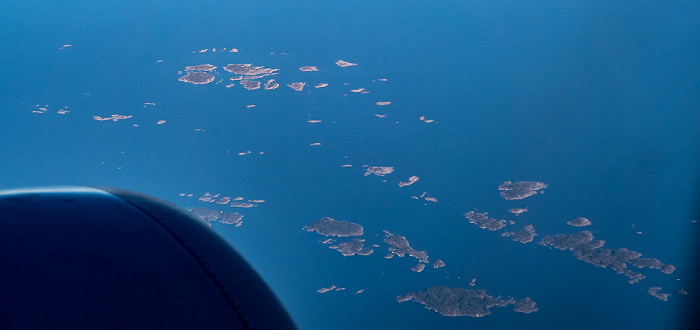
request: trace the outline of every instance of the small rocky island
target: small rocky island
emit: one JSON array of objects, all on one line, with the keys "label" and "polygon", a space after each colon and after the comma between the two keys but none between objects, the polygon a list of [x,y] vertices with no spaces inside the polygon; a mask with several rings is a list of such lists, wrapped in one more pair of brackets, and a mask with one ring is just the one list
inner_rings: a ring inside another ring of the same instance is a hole
[{"label": "small rocky island", "polygon": [[305,230],[309,232],[316,232],[321,235],[328,236],[348,237],[351,236],[361,236],[363,233],[363,227],[358,224],[346,221],[341,221],[335,220],[329,217],[325,217],[303,228]]}]

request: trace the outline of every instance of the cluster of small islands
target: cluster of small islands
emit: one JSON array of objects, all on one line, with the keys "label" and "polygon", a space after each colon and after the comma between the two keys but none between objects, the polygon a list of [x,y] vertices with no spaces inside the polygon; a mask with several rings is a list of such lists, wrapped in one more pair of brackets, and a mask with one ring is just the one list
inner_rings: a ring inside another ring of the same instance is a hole
[{"label": "cluster of small islands", "polygon": [[[573,234],[557,234],[545,236],[537,243],[541,246],[572,252],[575,258],[601,268],[608,268],[627,277],[630,284],[638,283],[647,276],[639,272],[631,270],[630,267],[654,269],[666,274],[672,274],[676,268],[672,265],[663,263],[655,258],[642,257],[641,253],[623,248],[613,249],[603,248],[605,241],[595,239],[590,231],[584,230]],[[513,305],[514,312],[531,313],[538,310],[536,302],[529,297],[518,299],[512,297],[492,296],[482,289],[471,289],[438,285],[429,287],[422,291],[410,292],[397,296],[397,302],[414,301],[445,316],[459,316],[482,317],[490,314],[489,308]],[[303,227],[304,231],[316,233],[327,238],[319,242],[345,257],[372,255],[381,245],[366,246],[363,227],[357,223],[325,217]],[[430,263],[428,253],[412,248],[406,237],[384,230],[383,234],[386,247],[385,259],[408,256],[416,259],[417,263],[409,269],[418,273],[423,272]],[[502,197],[507,200],[521,200],[540,193],[548,187],[545,183],[522,181],[513,183],[508,181],[500,185],[498,189]],[[193,215],[209,225],[215,222],[240,226],[243,216],[236,212],[224,212],[204,207],[188,208]],[[480,228],[495,232],[515,223],[514,221],[500,220],[489,217],[487,213],[470,211],[465,213],[466,220]],[[244,203],[242,197],[234,198],[207,193],[198,199],[202,202],[246,208],[255,206],[264,200],[249,200]],[[520,230],[504,231],[501,235],[523,244],[531,243],[537,235],[533,224],[526,224]],[[366,166],[365,175],[385,176],[394,172],[394,168],[386,166]],[[661,287],[653,286],[648,288],[647,293],[665,302],[672,294],[661,292]],[[593,222],[582,216],[565,223],[575,228],[591,226]],[[406,181],[399,181],[399,187],[404,187],[418,181],[420,177],[412,176]],[[516,217],[528,211],[528,208],[512,208],[507,210]],[[334,285],[328,288],[321,288],[317,292],[341,291],[345,289]],[[432,264],[432,268],[438,269],[447,266],[443,260],[437,259]],[[683,290],[679,290],[680,294],[688,294]],[[364,288],[355,293],[362,293]]]},{"label": "cluster of small islands", "polygon": [[[193,216],[210,226],[214,223],[218,223],[230,225],[241,226],[243,223],[242,218],[244,216],[236,212],[226,212],[204,207],[188,207],[187,211],[192,212]],[[238,197],[222,196],[219,194],[212,194],[208,192],[197,199],[201,202],[208,203],[212,203],[220,205],[227,205],[233,208],[248,208],[257,207],[260,203],[264,203],[266,200],[254,199],[250,199],[246,201],[243,197]],[[193,197],[193,194],[180,193],[179,197]]]},{"label": "cluster of small islands", "polygon": [[[628,265],[640,268],[657,269],[666,274],[672,274],[676,268],[672,265],[665,264],[655,258],[644,258],[641,253],[624,248],[612,249],[602,248],[606,242],[602,240],[596,240],[590,231],[585,230],[572,234],[558,234],[545,236],[538,244],[544,246],[562,250],[572,251],[575,258],[602,268],[610,268],[616,272],[627,277],[630,284],[637,283],[647,276],[629,269]],[[497,187],[502,197],[507,200],[520,200],[535,195],[548,186],[541,182],[519,182],[513,183],[508,181]],[[506,226],[506,220],[498,220],[488,217],[487,213],[478,213],[471,211],[465,214],[466,219],[480,228],[495,231],[499,230]],[[522,229],[512,232],[504,232],[501,236],[510,237],[515,241],[525,244],[533,241],[536,234],[533,225],[529,224]],[[574,227],[583,227],[593,225],[589,218],[579,217],[566,223]],[[508,210],[514,214],[518,215],[527,211],[527,209],[516,209]],[[659,295],[654,294],[658,299]],[[666,296],[661,300],[666,300]]]},{"label": "cluster of small islands", "polygon": [[[398,302],[413,300],[445,316],[461,316],[482,317],[490,314],[489,308],[496,306],[502,307],[510,304],[514,305],[514,312],[529,313],[537,311],[536,303],[528,297],[518,300],[511,297],[504,298],[500,296],[494,297],[489,295],[482,289],[468,289],[456,287],[434,286],[418,292],[411,292],[401,295],[396,298]],[[401,258],[407,255],[416,259],[419,263],[409,269],[415,272],[422,272],[429,263],[429,257],[426,251],[419,251],[411,247],[406,237],[394,234],[385,229],[383,242],[387,245],[388,252],[385,256],[386,260],[397,256]],[[363,226],[355,223],[325,217],[304,227],[303,230],[316,233],[327,237],[332,236],[341,238],[359,236],[364,234]],[[328,238],[320,243],[327,244],[335,244],[328,247],[336,250],[346,257],[356,255],[366,256],[373,253],[374,249],[365,248],[363,244],[365,240],[356,238],[338,243],[333,239]],[[432,267],[436,269],[446,266],[445,262],[439,259],[433,262]],[[322,288],[317,292],[324,293],[333,290],[342,290],[333,286],[329,288]],[[378,248],[379,244],[372,247]]]},{"label": "cluster of small islands", "polygon": [[[605,241],[595,239],[591,231],[584,230],[576,233],[547,235],[538,242],[539,246],[571,251],[575,258],[600,268],[608,268],[627,277],[630,284],[638,283],[647,276],[629,268],[654,269],[669,275],[675,271],[675,266],[664,263],[655,258],[642,257],[641,253],[623,248],[611,249],[603,248]],[[463,316],[480,317],[491,314],[488,309],[495,306],[500,307],[512,304],[515,312],[530,313],[539,310],[535,302],[529,297],[519,300],[488,295],[485,290],[442,286],[433,286],[422,291],[412,292],[397,296],[397,302],[414,301],[445,316]],[[328,216],[304,227],[304,230],[326,236],[346,237],[363,235],[363,227],[356,223],[334,220]],[[412,248],[404,236],[395,235],[385,229],[384,243],[388,245],[388,253],[385,258],[408,255],[417,259],[419,263],[410,269],[416,272],[422,272],[428,262],[428,254],[424,251],[418,251]],[[506,181],[498,187],[501,197],[507,200],[521,200],[543,192],[548,185],[542,182],[523,181],[515,182]],[[478,227],[490,231],[498,231],[507,226],[515,224],[514,221],[499,220],[489,217],[487,213],[470,211],[464,214],[467,220]],[[335,243],[329,247],[338,251],[344,256],[369,255],[375,250],[363,247],[364,240],[356,238],[348,241],[337,243],[331,238],[321,242],[327,244]],[[520,230],[504,231],[500,236],[509,237],[514,241],[524,244],[532,242],[537,234],[532,224],[526,224]],[[372,175],[383,176],[393,173],[394,167],[372,166],[367,168],[365,176]],[[565,222],[571,226],[576,228],[590,226],[593,222],[583,216]],[[661,292],[661,287],[653,286],[646,291],[651,295],[665,302],[671,294]],[[526,208],[512,208],[508,210],[514,217],[530,211]],[[418,182],[419,177],[413,176],[407,181],[399,181],[399,188]],[[444,267],[445,263],[441,259],[432,264],[434,268]],[[678,293],[686,295],[686,291],[681,289]]]},{"label": "cluster of small islands", "polygon": [[[226,71],[235,75],[228,80],[230,81],[238,81],[246,90],[256,90],[262,87],[266,90],[275,90],[281,85],[273,79],[268,79],[265,83],[259,80],[269,76],[275,75],[279,73],[279,69],[267,68],[263,66],[254,66],[251,64],[242,64],[228,64],[222,68]],[[177,79],[182,82],[198,85],[202,85],[212,83],[216,78],[214,71],[218,67],[211,64],[202,64],[196,65],[186,66],[184,71],[178,72],[183,75]],[[287,87],[299,92],[302,92],[307,82],[297,82],[287,83]],[[307,66],[298,67],[301,72],[314,72],[319,71],[318,66]],[[342,60],[338,60],[335,64],[339,67],[345,67],[354,66],[358,64]],[[370,93],[364,88],[350,90],[355,93]],[[318,88],[328,87],[328,83],[322,82],[313,87]],[[387,105],[392,102],[382,101],[376,105]],[[224,86],[231,89],[235,84],[231,83]],[[224,82],[221,78],[217,83]]]},{"label": "cluster of small islands", "polygon": [[[656,270],[664,274],[672,274],[675,270],[674,266],[649,257],[643,257],[642,253],[624,248],[605,248],[606,241],[596,239],[590,230],[539,236],[533,223],[515,227],[516,221],[493,218],[487,212],[464,212],[466,221],[487,232],[500,232],[500,236],[522,244],[532,243],[539,237],[537,244],[542,247],[569,252],[576,259],[601,268],[608,268],[625,277],[630,284],[637,284],[647,277],[643,273],[645,269]],[[367,257],[382,249],[387,249],[382,253],[384,259],[403,258],[407,255],[413,263],[406,269],[416,273],[427,272],[426,268],[440,269],[448,265],[444,260],[436,259],[431,263],[427,252],[413,248],[406,237],[384,230],[382,234],[384,245],[367,243],[362,225],[353,222],[324,217],[303,227],[304,231],[324,236],[321,245],[336,252],[329,253],[346,257]],[[444,316],[458,316],[481,317],[491,314],[490,308],[511,306],[515,312],[530,313],[538,311],[537,303],[530,297],[518,298],[488,294],[486,290],[434,285],[419,291],[405,293],[395,296],[398,303],[414,301]],[[326,81],[308,84],[304,81],[292,81],[280,83],[277,79],[280,69],[244,63],[222,65],[223,72],[216,71],[220,67],[210,64],[191,65],[178,72],[180,82],[196,85],[221,84],[228,88],[241,85],[245,90],[274,90],[283,85],[298,93],[313,88],[320,89],[330,86]],[[518,201],[543,194],[548,185],[537,181],[505,181],[496,188],[500,196],[507,201]],[[227,212],[208,207],[189,207],[187,211],[207,225],[219,224],[241,227],[244,215],[237,212]],[[241,210],[257,207],[266,200],[221,195],[208,192],[196,199],[202,203]],[[364,176],[385,181],[396,170],[393,166],[364,165]],[[424,184],[420,177],[415,175],[394,183],[405,190],[416,189],[406,187]],[[646,293],[665,302],[672,294],[663,292],[660,286],[649,286]],[[131,119],[132,115],[113,114],[108,116],[92,116],[95,121],[110,122]],[[594,222],[584,217],[579,217],[566,221],[569,226],[577,228],[592,226]],[[507,210],[512,216],[526,218],[530,211],[528,207],[514,207]],[[313,65],[303,65],[297,69],[310,75],[327,68]],[[409,197],[424,202],[438,203],[438,199],[425,193]],[[37,105],[30,106],[31,113],[42,114],[53,109],[48,105]],[[358,64],[338,59],[334,65],[340,68],[356,66]],[[318,289],[318,293],[342,291],[346,288],[333,286]],[[372,104],[384,109],[393,102],[380,100]],[[366,88],[353,88],[349,93],[370,94]],[[419,120],[425,123],[436,123],[422,115]],[[65,107],[57,110],[60,115],[71,112]],[[310,119],[308,124],[320,124],[322,120]],[[252,151],[243,151],[238,156],[250,155]],[[309,146],[322,146],[321,142],[312,142]],[[147,102],[142,107],[155,106],[155,103]],[[195,195],[182,193],[181,197],[192,197]],[[380,119],[388,114],[373,114]],[[361,294],[365,289],[359,289],[354,294]],[[157,124],[162,125],[166,120],[159,120]],[[681,289],[679,293],[685,295],[686,291]],[[234,48],[227,52],[239,52]],[[473,279],[469,286],[476,285]],[[342,167],[353,167],[349,163]],[[253,103],[246,108],[256,107]],[[264,152],[254,152],[260,155]]]},{"label": "cluster of small islands", "polygon": [[[309,89],[309,86],[318,89],[328,87],[329,83],[324,81],[323,75],[315,75],[312,73],[321,71],[328,72],[332,71],[326,66],[312,65],[301,65],[296,68],[301,72],[306,72],[310,74],[309,79],[320,80],[313,84],[303,81],[292,81],[281,83],[274,79],[280,73],[280,69],[245,63],[231,63],[219,66],[207,63],[202,64],[184,65],[183,69],[178,72],[178,81],[195,85],[221,84],[227,88],[231,88],[238,85],[247,90],[263,89],[267,91],[276,89],[285,85],[293,91],[301,92]],[[138,122],[139,117],[135,114],[114,113],[110,114],[103,113],[90,116],[97,122],[114,122],[126,120]],[[193,54],[218,53],[240,53],[239,48],[207,48],[199,50],[192,51]],[[340,59],[333,62],[333,67],[340,68],[356,67],[357,63]],[[352,93],[369,95],[370,91],[363,87],[349,88],[344,96]],[[49,109],[48,105],[44,106],[37,106],[30,109],[31,113],[44,114]],[[379,107],[391,105],[391,101],[379,99],[372,102]],[[436,123],[435,119],[428,119],[424,116],[419,116],[419,120],[425,123]],[[166,120],[162,119],[152,122],[156,125],[166,124]],[[66,109],[58,109],[58,114],[66,114],[72,112]],[[315,141],[308,146],[321,146],[323,142]],[[387,78],[377,78],[370,81],[387,82]],[[386,118],[387,114],[374,113],[377,118]],[[250,150],[237,153],[242,155],[251,154]],[[195,128],[196,132],[205,132],[204,128]],[[143,106],[151,105],[156,106],[154,102],[146,102]],[[248,104],[245,108],[254,108],[256,104]],[[132,127],[138,127],[144,123],[134,123]],[[165,61],[161,59],[155,63],[164,63]],[[290,55],[281,51],[280,55]],[[65,45],[61,50],[72,46]],[[90,92],[83,95],[89,96]],[[344,86],[350,83],[343,83]]]}]

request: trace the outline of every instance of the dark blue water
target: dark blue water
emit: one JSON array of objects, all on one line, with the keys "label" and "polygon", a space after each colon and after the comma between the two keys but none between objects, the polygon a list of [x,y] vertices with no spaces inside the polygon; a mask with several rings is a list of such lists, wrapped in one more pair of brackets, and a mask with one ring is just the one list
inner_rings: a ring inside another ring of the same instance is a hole
[{"label": "dark blue water", "polygon": [[[516,325],[523,328],[666,328],[689,300],[676,291],[691,288],[693,257],[690,248],[697,221],[700,102],[697,2],[541,2],[469,3],[324,2],[323,6],[299,2],[259,4],[207,4],[147,1],[101,4],[77,1],[59,5],[22,1],[0,3],[0,27],[4,40],[0,47],[0,154],[1,187],[67,184],[109,185],[146,192],[184,206],[207,206],[195,199],[207,192],[267,200],[256,208],[240,210],[216,206],[211,207],[244,214],[243,227],[215,227],[257,267],[303,328],[498,328]],[[645,268],[646,280],[628,285],[625,277],[577,260],[570,253],[535,245],[545,235],[578,232],[565,222],[580,216],[592,219],[591,231],[611,249],[626,247],[678,267],[671,276]],[[437,285],[467,287],[472,278],[490,294],[534,299],[541,310],[527,315],[496,307],[484,318],[444,317],[413,302],[396,303],[395,296]],[[223,87],[230,82],[196,86],[176,81],[185,65],[217,64],[217,79],[233,76],[220,68],[230,63],[249,63],[280,69],[279,89],[270,91]],[[318,242],[326,238],[300,228],[325,216],[358,223],[365,227],[365,245],[380,244],[372,255],[344,257]],[[407,237],[412,246],[446,262],[448,267],[415,273],[409,270],[418,260],[409,257],[384,260],[383,229]],[[517,220],[507,231],[532,223],[539,236],[526,246],[467,223],[462,214],[475,209],[496,218]],[[548,182],[545,193],[520,201],[504,201],[495,189],[505,180]],[[385,177],[364,177],[362,165],[395,166],[395,172]],[[645,293],[652,285],[673,294],[666,303]],[[129,120],[97,122],[91,116],[133,115]],[[199,49],[240,48],[239,53],[191,53]],[[422,178],[412,186],[399,188],[397,183],[414,174]],[[517,218],[507,212],[508,208],[529,206],[529,212]],[[303,92],[295,92],[284,85],[296,81],[308,82]],[[360,65],[342,69],[332,64],[340,58]],[[411,200],[425,191],[439,203]],[[317,65],[321,71],[305,73],[296,69],[305,65]],[[316,290],[333,285],[347,289],[320,294]],[[31,113],[35,104],[50,106],[44,114]],[[371,94],[348,93],[354,88],[367,88]],[[417,119],[421,116],[438,121],[429,125]],[[312,87],[321,81],[331,84],[320,90]],[[379,108],[377,101],[392,101],[391,105]],[[55,112],[65,107],[72,112],[62,115]]]}]

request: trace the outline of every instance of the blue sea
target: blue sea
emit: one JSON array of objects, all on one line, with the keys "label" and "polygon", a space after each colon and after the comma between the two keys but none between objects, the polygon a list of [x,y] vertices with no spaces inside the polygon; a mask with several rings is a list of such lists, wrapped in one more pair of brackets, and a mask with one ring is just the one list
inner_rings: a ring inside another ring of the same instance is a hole
[{"label": "blue sea", "polygon": [[[92,1],[45,2],[8,0],[0,4],[0,188],[57,185],[114,186],[150,194],[184,207],[205,207],[244,214],[242,227],[213,224],[265,278],[302,329],[404,328],[641,329],[672,328],[697,296],[695,279],[700,162],[700,1],[360,1],[286,2]],[[577,260],[571,253],[536,244],[547,235],[576,233],[588,229],[610,249],[627,248],[677,267],[673,275],[643,268],[644,280],[631,286],[623,275]],[[530,314],[515,313],[511,307],[491,307],[491,314],[480,318],[443,316],[415,302],[397,303],[396,296],[440,285],[485,290],[489,295],[533,299],[540,310]],[[365,246],[379,245],[370,256],[344,256],[320,242],[328,238],[301,228],[325,216],[363,225]],[[277,90],[246,90],[222,68],[229,63],[246,63],[280,69],[274,77],[281,85]],[[384,230],[406,237],[412,247],[446,263],[445,268],[410,271],[419,261],[409,256],[385,259]],[[516,202],[504,200],[496,188],[505,181],[540,181],[549,185],[542,193]],[[200,86],[177,81],[187,65],[216,64],[216,81]],[[499,232],[480,229],[463,218],[467,211],[488,212],[489,217],[516,221]],[[246,210],[197,200],[206,193],[266,201]],[[531,223],[539,236],[525,245],[502,236],[501,232],[518,230]],[[385,176],[365,175],[366,166],[394,166],[394,172]],[[647,294],[647,289],[658,286],[671,295],[666,302]],[[578,229],[565,223],[578,217],[589,218],[593,226]],[[108,117],[114,114],[133,116],[119,121],[96,121],[93,116]],[[400,189],[397,182],[419,175],[417,183]],[[308,83],[300,93],[285,85],[296,81]],[[516,217],[508,209],[528,206],[528,212]],[[358,64],[343,68],[333,64],[340,59]],[[425,193],[439,202],[412,199]],[[301,72],[298,67],[317,66],[318,72]],[[317,293],[333,285],[346,290]],[[349,92],[364,87],[369,94]]]}]

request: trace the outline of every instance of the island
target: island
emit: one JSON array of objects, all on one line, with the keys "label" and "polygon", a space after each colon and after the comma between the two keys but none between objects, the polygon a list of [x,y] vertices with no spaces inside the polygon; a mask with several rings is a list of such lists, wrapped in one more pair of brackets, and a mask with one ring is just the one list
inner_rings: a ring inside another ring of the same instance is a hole
[{"label": "island", "polygon": [[514,236],[511,238],[515,241],[523,243],[523,244],[528,243],[533,241],[534,236],[537,236],[533,227],[534,226],[530,224],[525,226],[523,230],[521,230],[514,232],[506,232],[501,235],[505,237]]},{"label": "island", "polygon": [[264,85],[264,89],[267,90],[271,90],[275,89],[279,87],[279,83],[275,82],[275,80],[273,79],[269,79]]},{"label": "island", "polygon": [[279,69],[266,68],[262,66],[252,66],[252,64],[229,64],[223,68],[229,72],[240,75],[253,76],[266,76],[271,75],[276,73]]},{"label": "island", "polygon": [[236,212],[231,212],[229,213],[223,213],[218,220],[220,222],[219,223],[236,225],[234,226],[238,227],[241,226],[243,222],[242,221],[243,215],[240,214]]},{"label": "island", "polygon": [[526,208],[515,208],[509,209],[509,212],[515,215],[516,216],[518,216],[523,213],[528,212],[528,207],[524,207]]},{"label": "island", "polygon": [[316,291],[319,293],[325,293],[331,291],[340,291],[345,290],[345,288],[341,288],[337,287],[334,285],[330,286],[332,287],[326,288],[322,288]]},{"label": "island", "polygon": [[219,196],[220,198],[220,194],[212,194],[208,192],[205,193],[205,194],[198,198],[199,201],[204,202],[215,202],[215,201]]},{"label": "island", "polygon": [[438,259],[433,264],[433,268],[437,269],[438,268],[445,267],[446,264],[442,260]]},{"label": "island", "polygon": [[211,209],[202,207],[196,208],[188,208],[187,211],[192,212],[195,217],[206,223],[210,225],[210,223],[216,221],[220,217],[223,212],[221,211]]},{"label": "island", "polygon": [[386,238],[385,236],[384,242],[390,246],[389,249],[390,253],[399,257],[404,257],[405,253],[417,259],[422,263],[428,263],[428,254],[424,251],[418,251],[412,248],[407,240],[404,236],[395,235],[386,230],[384,231]]},{"label": "island", "polygon": [[225,224],[232,224],[238,227],[242,224],[242,220],[243,216],[235,212],[231,213],[225,213],[221,211],[216,210],[203,207],[199,207],[197,208],[188,208],[187,211],[191,212],[195,218],[200,220],[210,226],[212,222],[217,222]]},{"label": "island", "polygon": [[260,89],[261,84],[259,81],[241,80],[241,82],[239,82],[243,85],[245,89],[250,90]]},{"label": "island", "polygon": [[526,299],[520,300],[515,302],[513,310],[517,312],[528,314],[534,312],[538,311],[538,308],[536,307],[536,303],[529,298],[529,297],[524,298]]},{"label": "island", "polygon": [[379,176],[384,176],[393,172],[394,171],[394,167],[382,166],[369,166],[366,171],[364,175],[364,176],[368,176],[372,174]]},{"label": "island", "polygon": [[93,119],[99,121],[107,121],[111,120],[117,122],[115,121],[132,118],[132,116],[130,115],[122,115],[114,114],[109,117],[107,117],[93,116]]},{"label": "island", "polygon": [[330,249],[334,249],[341,253],[344,256],[352,256],[356,254],[363,256],[367,256],[373,253],[373,249],[365,249],[363,245],[364,239],[354,239],[347,242],[340,243],[337,245],[329,246]]},{"label": "island", "polygon": [[304,66],[299,68],[300,71],[307,72],[319,71],[319,69],[315,66]]},{"label": "island", "polygon": [[403,295],[397,296],[397,302],[414,301],[424,305],[428,309],[433,310],[444,316],[454,317],[459,316],[482,317],[491,314],[490,309],[495,306],[504,307],[510,304],[515,304],[516,308],[513,309],[517,312],[530,313],[536,311],[535,302],[527,298],[518,302],[512,298],[504,299],[500,296],[496,297],[487,294],[485,290],[479,289],[474,290],[456,287],[438,286],[434,286],[418,292],[410,292]]},{"label": "island", "polygon": [[411,185],[416,182],[420,179],[418,176],[412,176],[410,177],[409,177],[407,182],[401,181],[399,183],[399,187],[403,187]]},{"label": "island", "polygon": [[251,208],[257,206],[255,205],[250,203],[240,202],[234,202],[230,204],[230,207],[243,208]]},{"label": "island", "polygon": [[204,71],[212,71],[217,68],[216,66],[209,64],[200,64],[202,65],[186,66],[185,70]]},{"label": "island", "polygon": [[589,219],[581,217],[578,217],[575,219],[567,222],[567,224],[575,227],[582,227],[591,225],[592,223]]},{"label": "island", "polygon": [[215,79],[214,75],[203,72],[189,72],[184,76],[178,78],[179,81],[193,84],[197,85],[202,84],[206,84],[210,83]]},{"label": "island", "polygon": [[498,230],[506,226],[505,220],[497,220],[489,217],[484,213],[477,213],[473,211],[467,212],[465,216],[469,221],[471,223],[476,224],[479,228],[494,231]]},{"label": "island", "polygon": [[344,67],[355,66],[357,65],[357,63],[353,63],[345,61],[341,59],[335,63],[335,64],[340,67]]},{"label": "island", "polygon": [[[38,113],[42,114],[46,112],[47,111],[49,106],[47,105],[46,105],[43,107],[42,107],[39,105],[34,105],[34,109],[36,110],[32,110],[32,113]],[[93,116],[93,118],[97,117],[99,116]],[[30,108],[32,108],[31,106]]]},{"label": "island", "polygon": [[310,232],[315,232],[321,235],[328,236],[348,237],[351,236],[361,236],[363,233],[363,227],[358,224],[346,221],[341,221],[335,220],[329,217],[325,217],[303,228],[303,230]]},{"label": "island", "polygon": [[558,234],[545,237],[538,243],[543,246],[550,246],[562,250],[569,250],[573,251],[580,250],[591,250],[601,248],[605,243],[605,241],[599,240],[595,240],[591,232],[589,231],[582,231],[575,234]]},{"label": "island", "polygon": [[658,287],[650,287],[648,290],[648,294],[649,294],[663,301],[668,301],[668,297],[672,295],[671,294],[665,293],[660,292],[661,288],[661,287],[656,286]]},{"label": "island", "polygon": [[425,197],[424,200],[431,202],[437,203],[438,202],[437,198],[433,197]]},{"label": "island", "polygon": [[231,200],[231,197],[225,196],[215,201],[216,204],[224,205],[228,204]]},{"label": "island", "polygon": [[670,275],[675,269],[674,265],[665,264],[654,258],[643,258],[641,253],[624,248],[620,248],[615,250],[609,249],[602,249],[606,241],[599,240],[595,240],[593,234],[589,231],[582,231],[575,234],[559,234],[547,236],[538,243],[543,246],[549,246],[561,250],[570,250],[577,259],[592,264],[597,267],[606,268],[610,267],[612,270],[629,278],[628,282],[632,284],[640,281],[646,277],[642,274],[628,269],[628,264],[641,269],[645,268],[658,269],[662,272]]},{"label": "island", "polygon": [[506,181],[498,187],[498,189],[502,197],[507,200],[520,200],[531,196],[537,194],[539,190],[547,188],[547,184],[540,182],[521,181],[514,183],[510,181]]},{"label": "island", "polygon": [[411,268],[411,270],[415,272],[422,272],[425,268],[425,264],[421,263],[420,263]]},{"label": "island", "polygon": [[288,84],[286,85],[296,91],[302,91],[304,87],[307,84],[304,82],[294,82],[290,84]]}]

